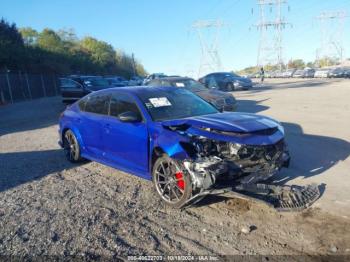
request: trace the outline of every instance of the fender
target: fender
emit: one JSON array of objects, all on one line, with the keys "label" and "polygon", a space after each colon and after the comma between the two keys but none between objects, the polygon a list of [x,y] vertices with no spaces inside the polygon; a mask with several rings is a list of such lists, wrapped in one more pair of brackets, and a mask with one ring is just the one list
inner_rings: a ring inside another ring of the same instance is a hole
[{"label": "fender", "polygon": [[178,160],[182,160],[191,158],[190,156],[180,143],[183,142],[189,142],[189,138],[185,135],[182,135],[175,131],[172,131],[161,128],[162,129],[152,130],[154,131],[149,133],[152,134],[149,141],[149,169],[150,175],[152,172],[152,155],[155,149],[158,148],[165,153],[170,157]]},{"label": "fender", "polygon": [[66,123],[62,128],[61,139],[63,142],[63,136],[65,131],[69,129],[73,132],[75,136],[78,141],[79,145],[81,149],[81,153],[83,153],[85,150],[85,145],[81,136],[79,129],[73,125],[69,122],[70,123]]}]

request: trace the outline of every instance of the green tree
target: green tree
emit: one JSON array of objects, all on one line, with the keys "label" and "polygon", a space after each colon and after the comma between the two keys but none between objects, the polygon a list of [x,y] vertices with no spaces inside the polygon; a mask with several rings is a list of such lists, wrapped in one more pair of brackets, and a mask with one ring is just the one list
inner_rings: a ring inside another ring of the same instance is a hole
[{"label": "green tree", "polygon": [[297,59],[293,60],[290,60],[288,63],[288,68],[304,69],[305,67],[305,62],[301,59]]},{"label": "green tree", "polygon": [[66,48],[65,50],[64,44],[59,35],[54,31],[46,28],[39,34],[37,41],[37,43],[39,47],[48,51],[59,53],[65,53]]},{"label": "green tree", "polygon": [[315,67],[315,63],[313,62],[308,62],[306,65],[306,67],[312,68]]},{"label": "green tree", "polygon": [[88,52],[91,56],[92,60],[97,64],[102,67],[105,66],[109,67],[115,64],[116,57],[115,56],[115,52],[112,46],[106,42],[100,41],[94,38],[90,37],[86,37],[81,40],[80,44],[82,48]]},{"label": "green tree", "polygon": [[22,38],[15,24],[10,24],[2,18],[0,21],[0,68],[17,68],[21,65],[24,54],[24,43]]},{"label": "green tree", "polygon": [[37,43],[37,40],[39,35],[37,31],[29,27],[24,27],[26,28],[20,28],[19,31],[22,37],[25,44],[28,45],[33,45]]},{"label": "green tree", "polygon": [[[54,72],[60,74],[69,74],[73,73],[80,74],[109,74],[122,75],[128,77],[133,75],[134,67],[134,63],[132,57],[124,52],[116,52],[114,48],[109,44],[91,37],[86,37],[81,40],[78,38],[73,29],[64,29],[56,31],[47,28],[39,32],[29,27],[22,28],[18,30],[15,24],[10,24],[1,18],[0,23],[0,69],[15,69],[38,73],[49,72]],[[135,66],[137,74],[142,75],[146,74],[144,67],[136,59]]]},{"label": "green tree", "polygon": [[317,63],[319,67],[324,67],[336,65],[338,61],[336,59],[328,57],[324,57],[315,62]]}]

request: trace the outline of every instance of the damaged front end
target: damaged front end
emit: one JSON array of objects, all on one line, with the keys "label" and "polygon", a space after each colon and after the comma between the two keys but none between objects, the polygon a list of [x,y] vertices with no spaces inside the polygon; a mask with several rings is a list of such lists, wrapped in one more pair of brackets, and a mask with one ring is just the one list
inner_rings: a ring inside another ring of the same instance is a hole
[{"label": "damaged front end", "polygon": [[222,176],[227,176],[236,181],[242,183],[255,183],[269,178],[275,174],[283,167],[289,167],[290,158],[283,138],[275,144],[269,145],[256,146],[227,142],[216,141],[202,137],[193,137],[193,150],[192,152],[195,157],[184,161],[184,164],[187,170],[191,175],[193,180],[198,187],[203,187],[207,189],[214,185]]},{"label": "damaged front end", "polygon": [[[182,146],[190,157],[181,161],[184,167],[189,174],[191,178],[194,195],[187,203],[189,204],[199,201],[204,196],[210,194],[231,194],[231,196],[262,200],[266,202],[280,210],[295,209],[301,209],[307,207],[319,197],[319,192],[317,187],[281,187],[274,185],[262,184],[261,182],[266,180],[273,176],[283,167],[289,167],[290,157],[284,138],[283,128],[277,126],[248,132],[240,132],[220,131],[206,127],[184,126],[183,123],[179,129],[175,126],[168,125],[166,126],[172,130],[188,137],[188,142],[182,142]],[[248,141],[253,142],[255,144],[243,143]]]}]

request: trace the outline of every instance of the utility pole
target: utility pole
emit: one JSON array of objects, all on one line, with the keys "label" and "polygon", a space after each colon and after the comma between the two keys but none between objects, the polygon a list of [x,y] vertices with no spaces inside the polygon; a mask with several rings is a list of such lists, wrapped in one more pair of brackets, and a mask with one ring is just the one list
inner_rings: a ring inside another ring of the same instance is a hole
[{"label": "utility pole", "polygon": [[201,47],[201,52],[200,63],[198,71],[198,77],[202,76],[203,74],[215,71],[219,71],[222,70],[222,66],[221,61],[218,50],[219,36],[220,29],[226,25],[220,20],[198,20],[192,24],[192,29],[196,30],[199,40]]},{"label": "utility pole", "polygon": [[136,76],[136,66],[135,62],[134,53],[132,53],[132,57],[133,69],[133,76]]},{"label": "utility pole", "polygon": [[[257,66],[263,67],[269,64],[273,65],[278,64],[281,71],[283,63],[283,40],[282,35],[284,28],[285,30],[286,25],[290,25],[290,23],[286,22],[282,14],[282,8],[284,4],[288,4],[286,0],[256,0],[259,7],[260,16],[259,21],[255,25],[260,32],[260,36],[257,59]],[[270,14],[267,13],[268,9]]]},{"label": "utility pole", "polygon": [[327,60],[326,61],[328,66],[328,59],[333,59],[337,62],[342,62],[344,58],[343,35],[344,30],[345,18],[348,17],[345,10],[341,10],[337,11],[324,11],[320,13],[321,14],[315,18],[320,21],[321,37],[321,45],[318,49],[317,53],[316,62],[323,58]]}]

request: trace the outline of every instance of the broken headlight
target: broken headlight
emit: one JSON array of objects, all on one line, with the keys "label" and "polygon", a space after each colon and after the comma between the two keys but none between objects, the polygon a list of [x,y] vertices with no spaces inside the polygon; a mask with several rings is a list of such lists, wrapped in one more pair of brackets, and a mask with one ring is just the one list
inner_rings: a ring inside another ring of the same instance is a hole
[{"label": "broken headlight", "polygon": [[229,149],[230,155],[237,155],[238,153],[238,152],[242,146],[241,144],[233,143],[229,143]]}]

